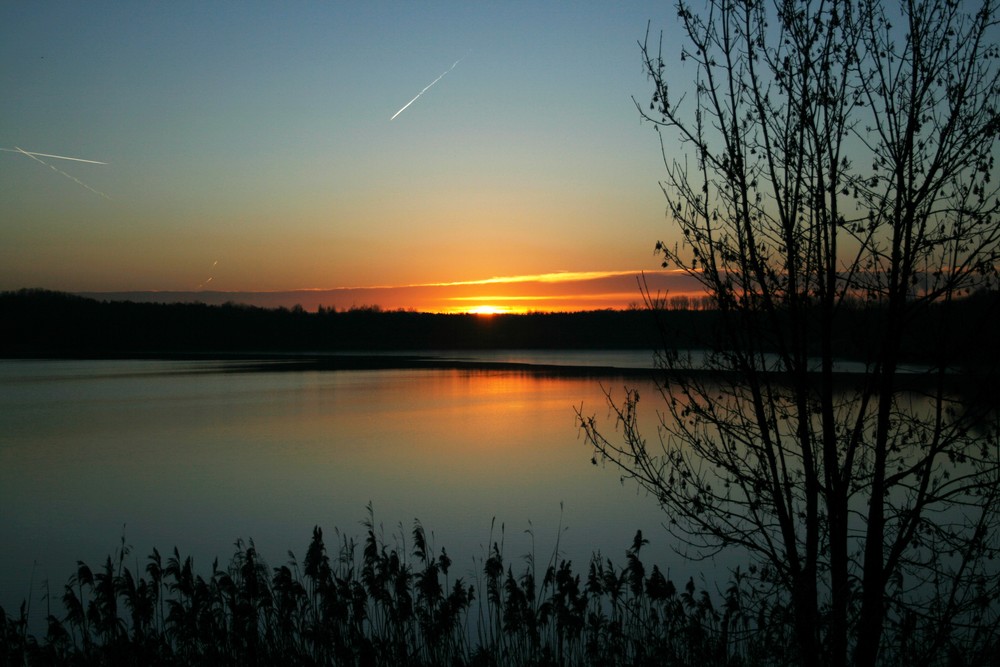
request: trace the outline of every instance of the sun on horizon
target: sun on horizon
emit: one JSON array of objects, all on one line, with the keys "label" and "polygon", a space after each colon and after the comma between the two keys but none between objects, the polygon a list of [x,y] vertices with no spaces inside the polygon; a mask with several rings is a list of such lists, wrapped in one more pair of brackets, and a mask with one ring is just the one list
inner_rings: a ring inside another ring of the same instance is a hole
[{"label": "sun on horizon", "polygon": [[490,316],[515,312],[511,309],[498,306],[484,304],[472,307],[463,311],[469,314],[473,314],[483,316]]}]

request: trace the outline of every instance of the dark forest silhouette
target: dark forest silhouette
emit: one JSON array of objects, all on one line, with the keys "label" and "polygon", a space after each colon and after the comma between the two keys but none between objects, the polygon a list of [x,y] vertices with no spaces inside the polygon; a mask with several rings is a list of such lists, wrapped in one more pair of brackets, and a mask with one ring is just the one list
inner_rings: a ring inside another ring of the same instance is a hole
[{"label": "dark forest silhouette", "polygon": [[[328,309],[308,313],[300,308],[268,309],[232,303],[220,306],[184,303],[166,304],[99,301],[61,292],[27,289],[0,293],[0,357],[166,357],[190,355],[219,358],[271,353],[526,349],[563,350],[604,349],[655,350],[667,342],[673,347],[699,349],[724,322],[716,310],[640,309],[512,315],[436,314],[407,311],[383,311],[375,306],[339,311]],[[958,342],[956,348],[961,368],[979,372],[997,365],[999,357],[995,343],[1000,334],[1000,325],[994,316],[1000,303],[1000,294],[981,291],[951,305],[948,322]],[[839,357],[863,361],[869,352],[866,332],[885,315],[878,307],[855,304],[834,338]],[[916,325],[905,342],[903,358],[916,364],[925,359],[941,332],[935,327]],[[928,321],[937,320],[931,304],[924,314]]]},{"label": "dark forest silhouette", "polygon": [[431,314],[408,311],[383,311],[375,305],[343,311],[324,309],[311,313],[299,308],[268,309],[232,303],[219,306],[191,303],[164,304],[98,301],[69,294],[37,290],[0,293],[0,356],[110,356],[134,354],[214,353],[476,349],[654,349],[659,339],[654,317],[644,310],[514,315]]}]

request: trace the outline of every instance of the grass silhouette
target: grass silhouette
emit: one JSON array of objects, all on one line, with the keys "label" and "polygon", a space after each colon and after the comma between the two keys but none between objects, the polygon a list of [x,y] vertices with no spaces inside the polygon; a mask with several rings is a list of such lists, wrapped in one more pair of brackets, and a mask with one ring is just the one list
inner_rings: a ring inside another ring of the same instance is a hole
[{"label": "grass silhouette", "polygon": [[[95,570],[81,561],[61,592],[62,616],[49,612],[44,635],[30,634],[26,604],[13,616],[0,610],[0,665],[381,665],[392,666],[699,665],[779,665],[794,662],[788,608],[737,570],[725,591],[699,590],[692,579],[679,589],[657,566],[647,567],[640,555],[647,540],[638,531],[621,567],[594,553],[582,577],[567,560],[560,560],[558,542],[548,563],[540,573],[533,553],[523,557],[519,568],[506,559],[502,527],[468,580],[452,575],[452,562],[445,549],[436,551],[418,520],[407,537],[403,529],[387,538],[370,507],[361,542],[336,531],[336,542],[328,547],[322,529],[315,527],[303,561],[289,551],[287,563],[272,568],[261,558],[252,541],[237,541],[229,565],[222,569],[216,559],[207,575],[197,574],[193,561],[175,549],[165,558],[155,548],[142,567],[125,542]],[[920,633],[909,628],[889,653],[902,661],[920,651]],[[996,638],[980,645],[997,649]]]},{"label": "grass silhouette", "polygon": [[538,573],[533,553],[524,557],[520,568],[505,559],[503,529],[477,563],[473,581],[454,576],[447,550],[435,551],[421,523],[415,522],[407,540],[403,530],[387,538],[370,509],[361,542],[336,532],[336,543],[328,546],[318,526],[301,561],[289,551],[287,563],[272,568],[261,558],[252,541],[238,541],[227,568],[214,561],[207,576],[197,573],[193,561],[175,549],[166,558],[155,548],[142,567],[125,542],[96,569],[80,562],[61,592],[62,616],[49,612],[44,635],[30,634],[26,603],[15,616],[0,612],[0,664],[285,665],[590,665],[711,664],[715,655],[725,664],[755,652],[736,598],[717,610],[707,592],[698,593],[692,580],[680,590],[654,566],[648,572],[639,555],[646,540],[638,533],[621,568],[595,554],[584,578],[565,560],[557,562],[558,546],[545,569]]}]

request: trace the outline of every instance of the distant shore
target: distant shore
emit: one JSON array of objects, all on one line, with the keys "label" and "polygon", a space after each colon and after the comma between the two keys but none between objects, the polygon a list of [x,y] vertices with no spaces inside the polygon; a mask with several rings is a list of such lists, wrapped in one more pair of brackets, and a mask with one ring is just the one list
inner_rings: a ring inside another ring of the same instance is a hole
[{"label": "distant shore", "polygon": [[[382,311],[375,307],[347,310],[268,309],[237,304],[147,303],[101,301],[44,289],[0,292],[0,358],[157,359],[243,361],[273,370],[339,369],[438,368],[518,371],[564,375],[597,375],[662,376],[663,370],[570,364],[524,364],[475,358],[475,351],[495,350],[583,351],[588,350],[652,351],[668,348],[698,350],[725,336],[730,322],[720,311],[630,309],[512,315],[437,314],[406,311]],[[947,347],[950,366],[976,376],[1000,365],[998,346],[1000,293],[987,291],[948,305],[946,312],[932,303],[917,315],[904,342],[902,363],[934,367],[943,345]],[[879,343],[866,335],[884,315],[877,306],[846,304],[831,339],[836,359],[860,361],[873,358]]]},{"label": "distant shore", "polygon": [[[172,353],[145,352],[141,353],[73,354],[32,354],[0,356],[0,360],[91,360],[95,361],[136,360],[189,362],[207,363],[206,372],[288,372],[321,371],[400,370],[448,370],[517,372],[552,377],[617,377],[648,378],[663,377],[664,371],[651,367],[647,368],[596,364],[568,364],[520,362],[487,360],[449,355],[405,353],[367,353],[236,352]],[[220,366],[211,366],[211,362],[219,362]]]},{"label": "distant shore", "polygon": [[[468,357],[447,352],[407,353],[330,353],[272,352],[140,353],[90,355],[0,356],[0,361],[62,360],[87,361],[158,361],[199,364],[195,367],[178,369],[182,373],[264,373],[415,370],[524,374],[546,378],[591,378],[597,381],[613,378],[627,380],[671,383],[682,375],[708,382],[742,382],[742,376],[735,372],[692,368],[682,371],[659,368],[590,363],[549,363],[489,360],[476,357],[476,351],[468,350]],[[930,383],[942,381],[936,376],[918,372],[897,375],[897,386],[902,389],[926,390]],[[978,396],[982,394],[982,388],[970,385],[967,373],[946,375],[945,380],[952,390],[963,394],[971,391]],[[845,390],[856,386],[867,376],[856,372],[845,371],[832,374],[835,386]],[[783,373],[774,373],[778,379],[791,377]],[[650,362],[654,354],[650,351]]]},{"label": "distant shore", "polygon": [[655,313],[646,310],[600,311],[511,315],[438,314],[368,308],[339,311],[332,310],[272,309],[233,304],[215,306],[187,303],[162,304],[100,301],[62,293],[35,290],[0,293],[0,356],[80,356],[103,357],[147,355],[180,356],[284,354],[493,349],[657,349],[661,341]]}]

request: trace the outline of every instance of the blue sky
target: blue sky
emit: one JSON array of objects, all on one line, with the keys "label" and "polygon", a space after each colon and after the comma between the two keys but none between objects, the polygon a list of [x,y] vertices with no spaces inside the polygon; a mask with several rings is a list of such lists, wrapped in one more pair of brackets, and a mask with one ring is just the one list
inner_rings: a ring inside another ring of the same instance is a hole
[{"label": "blue sky", "polygon": [[[668,235],[659,183],[662,167],[655,131],[640,122],[630,96],[645,101],[652,90],[643,73],[637,44],[648,24],[671,35],[674,11],[666,3],[465,3],[7,2],[0,8],[0,147],[104,161],[104,166],[0,152],[0,290],[29,286],[72,291],[193,290],[210,278],[212,288],[235,291],[410,285],[561,272],[628,271],[657,268],[652,244]],[[391,116],[445,71],[446,75],[392,121]]]}]

